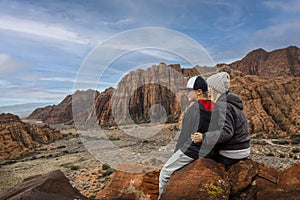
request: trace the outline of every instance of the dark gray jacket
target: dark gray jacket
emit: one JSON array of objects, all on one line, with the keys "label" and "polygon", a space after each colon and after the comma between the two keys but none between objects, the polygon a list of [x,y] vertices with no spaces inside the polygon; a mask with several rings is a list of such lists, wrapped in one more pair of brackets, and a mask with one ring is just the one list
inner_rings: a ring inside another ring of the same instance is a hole
[{"label": "dark gray jacket", "polygon": [[204,137],[203,144],[206,145],[215,145],[220,150],[234,150],[245,149],[250,147],[250,135],[248,131],[248,126],[246,114],[244,110],[243,103],[239,97],[233,93],[229,91],[229,92],[222,94],[216,103],[219,109],[219,127],[223,127],[216,131],[211,131],[204,133]]},{"label": "dark gray jacket", "polygon": [[[200,132],[203,133],[209,130],[218,130],[218,111],[215,107],[214,103],[210,101],[205,100],[206,102],[206,106],[199,102],[195,102],[191,107],[189,107],[183,119],[181,132],[174,152],[180,149],[186,155],[192,158],[196,159],[200,157],[203,157],[208,154],[212,147],[206,147],[206,148],[201,147],[202,143],[194,143],[191,139],[191,135],[196,132]],[[202,149],[200,155],[200,149]]]}]

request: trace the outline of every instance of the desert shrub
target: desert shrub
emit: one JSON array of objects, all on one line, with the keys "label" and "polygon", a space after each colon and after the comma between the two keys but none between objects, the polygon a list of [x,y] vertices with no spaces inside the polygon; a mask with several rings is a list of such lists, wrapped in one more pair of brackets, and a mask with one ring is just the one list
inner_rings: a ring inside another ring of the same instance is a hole
[{"label": "desert shrub", "polygon": [[63,154],[68,154],[69,152],[69,150],[65,150],[64,149]]},{"label": "desert shrub", "polygon": [[102,169],[105,170],[109,169],[110,167],[111,169],[110,165],[105,163],[105,164],[102,165]]},{"label": "desert shrub", "polygon": [[297,155],[294,155],[294,160],[297,160],[298,159]]},{"label": "desert shrub", "polygon": [[274,134],[271,134],[269,137],[269,139],[279,139],[279,136]]},{"label": "desert shrub", "polygon": [[53,156],[54,155],[50,154],[45,157],[47,158],[52,158]]},{"label": "desert shrub", "polygon": [[285,140],[280,140],[276,141],[272,141],[272,143],[276,144],[285,145],[289,144],[289,141]]},{"label": "desert shrub", "polygon": [[270,152],[266,154],[267,156],[274,157],[275,156],[274,153]]},{"label": "desert shrub", "polygon": [[114,170],[110,168],[111,169],[109,169],[106,171],[102,173],[102,177],[106,177],[110,175],[114,172]]},{"label": "desert shrub", "polygon": [[300,152],[300,148],[295,148],[291,150],[293,151],[291,152],[295,153],[299,153]]},{"label": "desert shrub", "polygon": [[251,140],[251,143],[254,144],[262,145],[266,145],[268,143],[264,140]]},{"label": "desert shrub", "polygon": [[291,143],[292,144],[300,144],[300,138],[292,138]]},{"label": "desert shrub", "polygon": [[291,144],[300,144],[300,134],[292,133],[291,135],[290,133]]},{"label": "desert shrub", "polygon": [[294,155],[293,154],[289,154],[289,158],[293,158]]},{"label": "desert shrub", "polygon": [[285,158],[285,154],[283,154],[281,153],[279,157],[281,158]]},{"label": "desert shrub", "polygon": [[71,168],[69,169],[73,170],[77,170],[81,167],[74,165],[73,165],[69,167]]}]

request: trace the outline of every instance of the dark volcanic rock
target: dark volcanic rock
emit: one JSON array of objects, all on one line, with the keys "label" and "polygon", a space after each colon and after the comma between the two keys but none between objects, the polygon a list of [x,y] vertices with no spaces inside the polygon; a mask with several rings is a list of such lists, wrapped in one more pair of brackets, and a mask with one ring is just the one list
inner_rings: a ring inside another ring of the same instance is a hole
[{"label": "dark volcanic rock", "polygon": [[87,200],[88,198],[79,193],[77,189],[72,187],[68,180],[65,176],[60,170],[56,170],[43,175],[37,175],[29,177],[25,179],[19,184],[13,188],[4,192],[0,195],[0,199],[3,200],[9,199],[12,200],[20,200],[18,199],[27,200],[72,200],[76,199]]}]

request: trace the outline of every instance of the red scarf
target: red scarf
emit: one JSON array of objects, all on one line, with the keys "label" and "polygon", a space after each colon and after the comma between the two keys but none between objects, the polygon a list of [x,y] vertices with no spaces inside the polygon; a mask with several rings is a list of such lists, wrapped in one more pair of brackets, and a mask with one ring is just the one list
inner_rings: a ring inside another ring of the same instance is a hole
[{"label": "red scarf", "polygon": [[205,110],[208,111],[214,110],[214,103],[210,100],[205,100],[199,99],[198,102],[202,104]]}]

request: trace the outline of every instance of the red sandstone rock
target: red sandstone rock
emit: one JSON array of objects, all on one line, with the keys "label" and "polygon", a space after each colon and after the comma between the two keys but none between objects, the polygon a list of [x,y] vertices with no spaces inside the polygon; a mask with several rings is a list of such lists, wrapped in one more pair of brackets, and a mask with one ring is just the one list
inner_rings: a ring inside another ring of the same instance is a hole
[{"label": "red sandstone rock", "polygon": [[290,47],[282,49],[275,50],[271,52],[267,52],[262,49],[258,49],[251,52],[245,56],[242,60],[229,64],[229,66],[233,69],[241,71],[244,74],[263,76],[269,77],[286,76],[293,76],[295,77],[300,76],[300,49],[295,46],[290,46]]},{"label": "red sandstone rock", "polygon": [[131,200],[140,199],[147,199],[156,200],[158,196],[158,183],[159,169],[152,167],[146,167],[141,165],[129,164],[123,164],[118,167],[119,169],[114,174],[111,181],[106,187],[106,188],[98,193],[96,199],[100,200],[121,199],[133,199]]},{"label": "red sandstone rock", "polygon": [[87,200],[88,198],[79,193],[77,189],[72,187],[68,180],[65,176],[60,170],[56,170],[43,175],[37,175],[29,177],[25,179],[19,184],[13,188],[4,192],[0,196],[0,200],[8,200],[6,199],[15,200],[20,200],[18,199],[27,200],[39,199],[42,200],[72,200],[76,199]]},{"label": "red sandstone rock", "polygon": [[165,187],[164,192],[161,197],[162,200],[170,200],[168,199],[176,200],[187,199],[185,200],[210,199],[219,199],[217,200],[225,199],[229,199],[230,189],[229,183],[226,179],[225,170],[223,166],[210,159],[199,159],[194,162],[181,169],[173,174],[168,182]]},{"label": "red sandstone rock", "polygon": [[62,134],[58,131],[54,130],[50,128],[46,125],[42,127],[23,122],[16,116],[12,114],[0,114],[0,160],[10,159],[18,157],[30,152],[34,151],[34,149],[38,147],[42,144],[46,144],[54,141],[58,139],[62,138]]},{"label": "red sandstone rock", "polygon": [[[275,169],[266,167],[262,164],[257,163],[250,159],[243,160],[233,165],[226,172],[222,165],[210,159],[205,158],[197,160],[179,170],[174,173],[166,185],[161,199],[164,200],[188,199],[192,200],[199,199],[211,199],[215,200],[226,199],[238,200],[243,199],[259,200],[272,199],[299,199],[300,168],[298,164],[284,171],[279,171]],[[158,194],[158,181],[159,173],[157,169],[150,168],[129,164],[123,165],[125,171],[118,170],[107,187],[98,193],[97,198],[102,200],[109,199],[156,199]]]},{"label": "red sandstone rock", "polygon": [[[244,102],[246,114],[249,120],[249,130],[253,137],[262,137],[267,138],[273,135],[283,137],[287,137],[294,133],[299,134],[300,127],[299,104],[300,99],[299,92],[300,85],[299,68],[299,49],[296,47],[288,47],[288,48],[276,50],[269,53],[261,49],[253,51],[240,61],[230,64],[231,69],[226,67],[219,67],[219,70],[227,70],[232,75],[231,87],[230,89],[241,97]],[[173,123],[179,121],[181,113],[186,106],[186,99],[178,90],[178,88],[184,86],[189,77],[201,74],[205,76],[210,75],[216,68],[201,67],[197,66],[190,69],[181,68],[179,64],[169,65],[161,63],[157,66],[153,66],[145,70],[138,70],[131,72],[122,78],[118,85],[117,89],[109,88],[100,94],[94,91],[77,92],[72,96],[79,96],[77,104],[81,105],[81,101],[91,103],[86,103],[81,106],[77,106],[78,110],[75,121],[85,124],[99,124],[102,126],[108,126],[135,123],[148,123],[151,119],[163,120],[160,117],[165,109],[167,115],[166,122]],[[71,97],[69,96],[58,105],[53,108],[48,106],[49,114],[47,117],[42,109],[29,116],[41,116],[40,120],[50,123],[68,123],[73,122],[72,107]],[[242,75],[235,70],[241,70],[244,75]],[[287,75],[290,77],[276,77],[282,75]],[[273,78],[263,77],[268,75]],[[157,103],[161,106],[154,107]],[[249,75],[246,74],[254,74],[259,76]],[[81,95],[90,97],[81,97]]]}]

